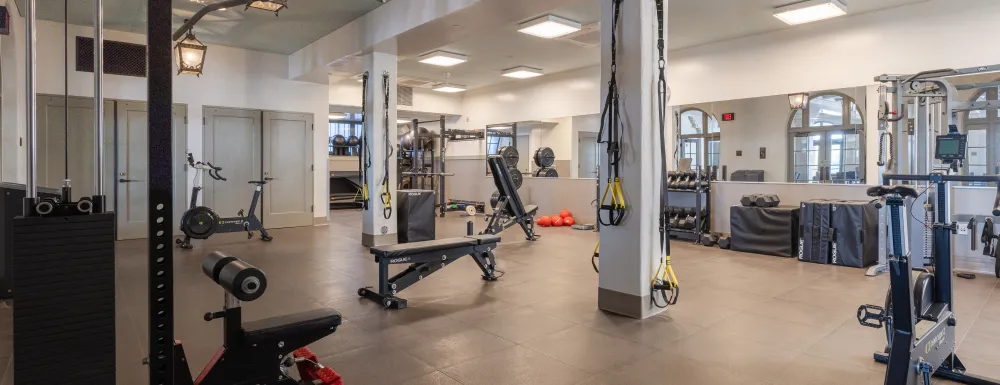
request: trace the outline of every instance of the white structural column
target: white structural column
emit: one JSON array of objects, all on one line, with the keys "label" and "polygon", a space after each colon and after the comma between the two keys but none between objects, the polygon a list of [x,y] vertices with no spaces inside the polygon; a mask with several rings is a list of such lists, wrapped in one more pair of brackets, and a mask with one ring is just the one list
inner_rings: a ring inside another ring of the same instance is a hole
[{"label": "white structural column", "polygon": [[[397,175],[397,86],[397,56],[393,54],[374,52],[364,56],[365,69],[369,74],[369,85],[365,98],[368,107],[365,118],[365,134],[370,150],[371,166],[367,171],[366,183],[369,187],[371,208],[363,213],[362,244],[368,247],[378,245],[393,244],[397,243],[397,213],[396,186],[398,182]],[[383,180],[387,170],[390,204],[384,204],[383,189]],[[388,73],[388,109],[386,109],[383,73]],[[391,208],[391,215],[386,219],[387,207]],[[388,159],[388,170],[386,169],[387,152],[392,152]],[[385,123],[388,110],[388,132]]]},{"label": "white structural column", "polygon": [[[621,139],[623,150],[619,167],[628,213],[620,226],[602,226],[600,233],[600,266],[598,306],[603,310],[639,319],[654,315],[662,310],[650,305],[650,280],[660,258],[658,215],[660,203],[660,153],[657,122],[656,85],[658,72],[656,46],[656,14],[653,0],[624,0],[621,6],[621,16],[617,33],[617,79],[620,98],[620,114],[624,127]],[[601,99],[602,105],[607,95],[607,85],[611,75],[611,32],[614,16],[613,1],[601,1],[602,87]],[[605,191],[608,176],[606,164],[601,164],[601,194]],[[663,0],[665,20],[667,0]],[[603,163],[608,155],[601,153]],[[605,150],[606,146],[602,144],[599,151]]]}]

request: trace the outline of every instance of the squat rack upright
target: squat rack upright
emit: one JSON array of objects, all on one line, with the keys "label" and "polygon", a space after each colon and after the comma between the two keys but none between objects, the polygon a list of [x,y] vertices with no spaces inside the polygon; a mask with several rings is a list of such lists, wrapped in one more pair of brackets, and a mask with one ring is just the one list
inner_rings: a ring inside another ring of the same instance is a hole
[{"label": "squat rack upright", "polygon": [[[438,119],[426,121],[415,119],[411,121],[411,131],[400,138],[400,160],[404,162],[409,159],[409,170],[400,169],[399,178],[400,186],[406,180],[410,188],[426,189],[429,180],[430,189],[436,192],[438,201],[437,205],[440,218],[444,217],[447,211],[445,177],[456,175],[446,172],[445,158],[448,141],[457,141],[480,140],[484,138],[484,132],[466,130],[446,129],[446,115],[441,115]],[[432,131],[420,133],[420,124],[439,123],[439,129],[436,133]],[[405,137],[410,136],[411,146],[407,150],[402,144]],[[430,163],[425,162],[429,153]],[[432,168],[429,170],[424,168],[428,166]]]}]

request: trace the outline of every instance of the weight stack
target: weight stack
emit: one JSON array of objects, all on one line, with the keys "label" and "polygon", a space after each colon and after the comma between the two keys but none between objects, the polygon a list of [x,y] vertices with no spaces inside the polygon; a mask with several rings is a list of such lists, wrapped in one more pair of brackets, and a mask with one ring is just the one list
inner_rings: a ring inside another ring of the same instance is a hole
[{"label": "weight stack", "polygon": [[[25,184],[0,183],[0,220],[0,260],[3,260],[0,264],[0,298],[13,298],[12,277],[12,264],[13,244],[11,240],[13,232],[13,219],[23,214],[23,200],[25,196]],[[59,190],[38,187],[38,193],[41,198],[59,197]]]},{"label": "weight stack", "polygon": [[113,213],[57,217],[18,217],[13,220],[13,288],[17,296],[13,316],[14,369],[18,385],[66,384],[111,385],[116,383],[115,272],[115,218]]},{"label": "weight stack", "polygon": [[435,240],[435,193],[431,190],[398,190],[397,195],[399,199],[397,221],[398,232],[397,239],[399,243],[405,243],[431,240]]},{"label": "weight stack", "polygon": [[833,237],[833,230],[831,226],[831,212],[832,202],[823,200],[803,201],[800,206],[800,227],[798,245],[798,257],[799,261],[823,264],[830,264],[831,244]]}]

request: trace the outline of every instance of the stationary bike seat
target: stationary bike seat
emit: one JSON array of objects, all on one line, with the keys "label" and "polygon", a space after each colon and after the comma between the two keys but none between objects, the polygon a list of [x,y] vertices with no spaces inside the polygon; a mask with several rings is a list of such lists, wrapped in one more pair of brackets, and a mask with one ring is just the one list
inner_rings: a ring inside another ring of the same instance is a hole
[{"label": "stationary bike seat", "polygon": [[902,185],[894,185],[892,186],[875,186],[868,188],[866,192],[868,196],[875,197],[881,197],[894,194],[899,195],[904,198],[909,197],[916,198],[919,194],[914,188]]},{"label": "stationary bike seat", "polygon": [[265,181],[248,181],[249,184],[260,185],[265,185],[269,182]]}]

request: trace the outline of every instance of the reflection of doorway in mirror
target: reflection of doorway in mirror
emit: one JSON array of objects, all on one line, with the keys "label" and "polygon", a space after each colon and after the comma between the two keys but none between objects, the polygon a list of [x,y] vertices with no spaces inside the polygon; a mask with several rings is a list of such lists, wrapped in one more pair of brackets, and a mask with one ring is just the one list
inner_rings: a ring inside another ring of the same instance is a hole
[{"label": "reflection of doorway in mirror", "polygon": [[530,147],[530,135],[527,134],[517,136],[516,146],[519,156],[517,167],[524,175],[530,175],[531,171],[532,162],[531,158],[533,153],[529,151]]},{"label": "reflection of doorway in mirror", "polygon": [[579,163],[578,178],[597,178],[598,174],[597,170],[598,166],[598,146],[596,133],[586,132],[579,132]]}]

